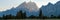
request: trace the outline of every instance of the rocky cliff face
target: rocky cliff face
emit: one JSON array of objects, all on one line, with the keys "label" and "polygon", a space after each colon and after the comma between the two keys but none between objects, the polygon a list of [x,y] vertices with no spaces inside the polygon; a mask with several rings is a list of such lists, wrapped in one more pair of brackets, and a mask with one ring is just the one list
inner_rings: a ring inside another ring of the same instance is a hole
[{"label": "rocky cliff face", "polygon": [[34,15],[34,16],[38,16],[38,8],[34,2],[27,2],[29,3],[24,2],[15,8],[11,8],[11,9],[6,11],[0,12],[1,16],[0,14],[1,17],[4,13],[6,15],[9,14],[16,15],[16,14],[19,10],[26,11],[27,16]]},{"label": "rocky cliff face", "polygon": [[53,15],[56,16],[60,15],[60,2],[59,0],[56,4],[48,3],[49,4],[45,6],[41,6],[43,7],[41,8],[43,13],[45,16],[49,16]]}]

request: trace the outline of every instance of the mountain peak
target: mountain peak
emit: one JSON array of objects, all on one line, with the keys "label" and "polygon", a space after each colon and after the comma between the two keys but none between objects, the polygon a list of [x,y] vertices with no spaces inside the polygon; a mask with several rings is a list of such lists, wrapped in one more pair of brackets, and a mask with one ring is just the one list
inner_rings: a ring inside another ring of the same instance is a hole
[{"label": "mountain peak", "polygon": [[59,1],[54,5],[60,5],[60,1]]},{"label": "mountain peak", "polygon": [[[22,4],[17,7],[17,10],[19,10],[19,9],[25,11],[26,11],[27,15],[28,16],[33,15],[31,14],[35,15],[36,12],[37,14],[38,8],[35,2],[26,2],[28,3],[24,2]],[[30,14],[31,15],[29,15],[29,14]]]},{"label": "mountain peak", "polygon": [[60,1],[56,2],[59,3],[60,3]]},{"label": "mountain peak", "polygon": [[47,6],[53,5],[53,4],[49,2]]},{"label": "mountain peak", "polygon": [[33,10],[37,10],[38,8],[35,2],[28,2],[26,6],[28,9]]},{"label": "mountain peak", "polygon": [[[17,15],[15,14],[21,10],[24,11],[26,11],[27,16],[28,16],[33,15],[38,16],[38,9],[37,11],[38,8],[34,2],[27,2],[29,3],[24,2],[23,3],[16,7],[17,8],[12,8],[9,10],[2,12],[0,12],[3,16],[4,13],[6,16],[7,12],[9,14],[11,14],[15,16]],[[31,15],[29,15],[29,14],[30,14]]]}]

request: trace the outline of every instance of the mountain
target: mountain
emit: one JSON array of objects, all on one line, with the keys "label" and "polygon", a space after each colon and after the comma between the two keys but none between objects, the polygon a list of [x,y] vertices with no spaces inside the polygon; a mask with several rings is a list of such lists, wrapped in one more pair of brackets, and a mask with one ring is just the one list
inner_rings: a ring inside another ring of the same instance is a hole
[{"label": "mountain", "polygon": [[1,15],[0,16],[4,15],[2,14],[6,15],[11,14],[15,16],[16,16],[17,12],[21,10],[24,11],[26,11],[27,16],[34,15],[34,16],[38,16],[38,8],[34,2],[27,2],[29,3],[24,2],[15,8],[14,7],[9,10],[1,12],[0,13]]},{"label": "mountain", "polygon": [[60,1],[59,1],[53,6],[56,8],[56,12],[57,14],[55,15],[60,15]]},{"label": "mountain", "polygon": [[27,15],[28,16],[33,15],[38,16],[38,8],[34,2],[29,2],[27,3],[25,2],[23,3],[19,6],[15,9],[17,9],[17,8],[21,10],[26,11]]},{"label": "mountain", "polygon": [[58,16],[60,13],[60,1],[59,1],[55,4],[53,4],[49,2],[48,5],[44,6],[41,7],[42,11],[44,15],[45,16],[49,16],[50,18],[51,15]]}]

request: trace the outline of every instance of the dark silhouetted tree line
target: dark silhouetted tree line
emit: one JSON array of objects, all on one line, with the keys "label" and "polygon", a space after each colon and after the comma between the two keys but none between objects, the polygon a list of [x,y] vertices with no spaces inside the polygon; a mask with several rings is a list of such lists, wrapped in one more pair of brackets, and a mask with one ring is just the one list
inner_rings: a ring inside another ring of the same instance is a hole
[{"label": "dark silhouetted tree line", "polygon": [[17,19],[22,19],[26,18],[26,12],[19,11],[16,16]]},{"label": "dark silhouetted tree line", "polygon": [[43,16],[42,9],[40,9],[39,14],[39,16],[36,16],[32,15],[28,17],[26,16],[26,12],[24,12],[21,10],[18,12],[17,12],[16,16],[14,16],[10,14],[5,16],[4,14],[2,18],[1,16],[0,19],[60,19],[60,15],[58,16],[51,15],[51,17]]},{"label": "dark silhouetted tree line", "polygon": [[26,17],[26,12],[22,12],[22,10],[18,11],[20,12],[17,12],[16,16],[12,16],[11,14],[5,16],[4,14],[2,18],[1,16],[0,19],[25,19]]}]

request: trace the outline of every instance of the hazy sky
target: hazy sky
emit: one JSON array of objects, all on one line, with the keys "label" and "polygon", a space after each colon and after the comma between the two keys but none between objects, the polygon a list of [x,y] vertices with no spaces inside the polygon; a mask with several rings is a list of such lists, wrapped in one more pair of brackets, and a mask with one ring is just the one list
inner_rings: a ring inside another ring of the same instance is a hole
[{"label": "hazy sky", "polygon": [[[28,2],[30,1],[30,0],[0,0],[0,11],[4,11],[13,7],[16,7],[25,1]],[[47,5],[49,1],[50,2],[53,3],[53,4],[57,2],[58,1],[60,0],[31,0],[33,2],[35,2],[39,8],[43,5]]]}]

